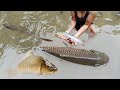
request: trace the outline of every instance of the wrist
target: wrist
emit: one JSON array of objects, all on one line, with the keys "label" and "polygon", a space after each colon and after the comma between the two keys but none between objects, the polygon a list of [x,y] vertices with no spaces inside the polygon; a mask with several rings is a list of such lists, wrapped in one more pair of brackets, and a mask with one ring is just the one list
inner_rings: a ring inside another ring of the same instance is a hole
[{"label": "wrist", "polygon": [[72,29],[70,27],[69,29],[64,32],[69,33],[70,33]]},{"label": "wrist", "polygon": [[66,33],[70,33],[70,31],[65,31]]}]

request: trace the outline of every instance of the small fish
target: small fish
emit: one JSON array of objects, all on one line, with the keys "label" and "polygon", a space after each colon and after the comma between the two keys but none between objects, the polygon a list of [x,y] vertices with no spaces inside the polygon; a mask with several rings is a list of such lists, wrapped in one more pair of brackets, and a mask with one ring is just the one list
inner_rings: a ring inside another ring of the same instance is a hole
[{"label": "small fish", "polygon": [[81,40],[65,32],[60,32],[56,33],[55,37],[56,36],[62,39],[68,41],[66,40],[71,39],[71,41],[73,41],[75,45],[80,44],[80,45],[84,45],[84,42]]},{"label": "small fish", "polygon": [[[23,26],[19,26],[12,24],[8,23],[4,23],[3,26],[10,30],[15,31],[21,32],[29,35],[33,35],[36,34],[32,32],[27,29],[22,27]],[[45,38],[39,37],[36,38],[41,39],[49,42],[53,41],[53,40]]]},{"label": "small fish", "polygon": [[50,66],[47,65],[45,60],[40,56],[34,56],[32,51],[28,51],[27,54],[18,65],[17,70],[19,73],[23,73],[26,74],[30,73],[37,74],[43,74],[41,75],[45,74],[44,75],[52,74],[58,71],[55,65],[50,62],[47,60],[47,62],[48,62],[52,65]]}]

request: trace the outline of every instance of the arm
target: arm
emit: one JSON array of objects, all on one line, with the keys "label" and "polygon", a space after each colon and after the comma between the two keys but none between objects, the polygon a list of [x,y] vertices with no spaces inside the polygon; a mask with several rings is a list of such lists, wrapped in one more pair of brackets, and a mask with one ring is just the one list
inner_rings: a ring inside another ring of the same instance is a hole
[{"label": "arm", "polygon": [[97,12],[96,11],[92,11],[89,15],[85,23],[78,31],[74,36],[77,38],[78,37],[81,35],[90,27],[91,24],[91,22],[92,24],[95,19],[97,15]]},{"label": "arm", "polygon": [[68,30],[65,31],[68,33],[70,33],[74,28],[76,24],[75,13],[74,11],[71,11],[71,14],[72,18],[70,24],[70,28],[69,26]]}]

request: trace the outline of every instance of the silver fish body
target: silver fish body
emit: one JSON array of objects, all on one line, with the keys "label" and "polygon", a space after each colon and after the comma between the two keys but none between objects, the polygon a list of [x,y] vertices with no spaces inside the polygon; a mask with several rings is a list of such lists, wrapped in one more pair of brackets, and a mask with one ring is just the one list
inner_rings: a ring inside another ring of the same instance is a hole
[{"label": "silver fish body", "polygon": [[44,51],[53,55],[60,58],[74,63],[93,66],[98,66],[103,65],[107,63],[108,63],[109,59],[109,58],[106,54],[95,50],[91,50],[79,49],[68,47],[51,47],[47,46],[49,47],[45,46],[47,47],[41,47],[42,49],[42,51]]}]

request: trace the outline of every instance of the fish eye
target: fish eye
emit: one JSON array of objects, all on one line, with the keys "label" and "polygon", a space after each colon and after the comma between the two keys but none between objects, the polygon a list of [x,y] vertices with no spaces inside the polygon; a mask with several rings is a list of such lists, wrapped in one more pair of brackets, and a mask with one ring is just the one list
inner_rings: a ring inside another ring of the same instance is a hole
[{"label": "fish eye", "polygon": [[95,53],[92,49],[91,52]]}]

